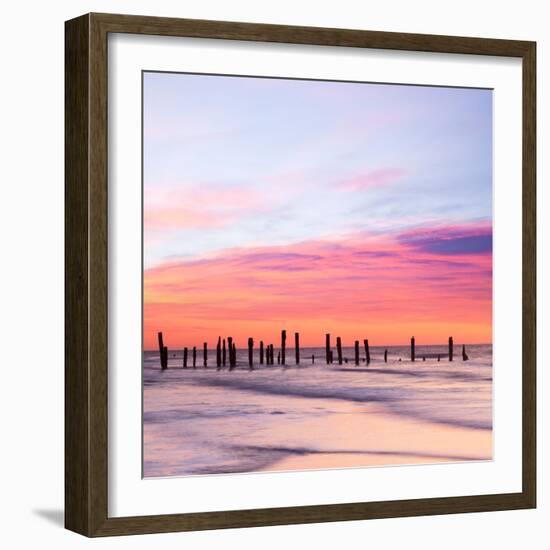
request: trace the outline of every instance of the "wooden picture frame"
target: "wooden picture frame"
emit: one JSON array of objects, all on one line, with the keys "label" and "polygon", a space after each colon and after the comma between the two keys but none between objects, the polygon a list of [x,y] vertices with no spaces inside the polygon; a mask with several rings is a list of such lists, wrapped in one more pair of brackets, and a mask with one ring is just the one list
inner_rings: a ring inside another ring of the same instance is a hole
[{"label": "wooden picture frame", "polygon": [[[102,536],[382,518],[532,508],[536,506],[536,109],[536,43],[522,41],[319,28],[103,14],[88,14],[66,22],[65,33],[66,122],[65,201],[65,305],[65,528],[89,536]],[[108,485],[107,326],[108,322],[107,105],[107,38],[109,33],[120,33],[333,46],[513,57],[521,59],[523,75],[523,183],[523,266],[522,465],[522,491],[517,493],[292,507],[131,517],[108,517]]]}]

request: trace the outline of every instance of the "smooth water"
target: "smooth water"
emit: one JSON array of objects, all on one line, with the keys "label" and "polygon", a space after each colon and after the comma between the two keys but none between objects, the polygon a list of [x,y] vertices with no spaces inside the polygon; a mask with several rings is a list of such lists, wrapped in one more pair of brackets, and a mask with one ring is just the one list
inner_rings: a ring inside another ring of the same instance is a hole
[{"label": "smooth water", "polygon": [[388,364],[383,361],[383,348],[371,347],[371,364],[367,367],[363,361],[356,367],[353,348],[342,349],[348,363],[325,365],[325,348],[301,348],[301,366],[296,366],[292,347],[287,349],[286,365],[259,365],[258,351],[254,356],[254,371],[248,368],[248,349],[237,350],[237,369],[216,370],[216,351],[209,350],[208,368],[204,368],[202,350],[197,350],[197,367],[192,369],[190,354],[187,369],[183,369],[182,351],[169,353],[169,369],[161,371],[157,352],[144,352],[144,473],[145,477],[324,468],[492,459],[492,345],[467,346],[470,361],[462,362],[460,347],[455,346],[455,360],[450,362],[446,359],[447,346],[417,346],[415,363],[410,361],[408,347],[388,347]]}]

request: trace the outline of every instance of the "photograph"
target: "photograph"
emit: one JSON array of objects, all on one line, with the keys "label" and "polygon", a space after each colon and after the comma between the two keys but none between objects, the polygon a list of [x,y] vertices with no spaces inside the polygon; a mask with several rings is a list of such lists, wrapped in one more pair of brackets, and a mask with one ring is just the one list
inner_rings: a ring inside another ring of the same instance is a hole
[{"label": "photograph", "polygon": [[482,461],[493,460],[493,89],[481,88],[152,71],[142,71],[142,341],[143,441],[142,472],[143,478],[315,470]]}]

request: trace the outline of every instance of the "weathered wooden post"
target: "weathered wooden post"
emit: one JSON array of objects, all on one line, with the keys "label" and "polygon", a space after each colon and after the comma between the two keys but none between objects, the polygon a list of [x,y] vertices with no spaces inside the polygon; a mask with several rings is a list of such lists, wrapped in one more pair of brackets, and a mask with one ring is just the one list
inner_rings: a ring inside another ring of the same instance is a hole
[{"label": "weathered wooden post", "polygon": [[366,362],[367,366],[369,365],[371,361],[370,353],[369,342],[367,338],[366,340],[365,338],[364,343],[366,358]]},{"label": "weathered wooden post", "polygon": [[196,368],[196,346],[194,346],[193,349],[193,353],[192,358],[193,368]]},{"label": "weathered wooden post", "polygon": [[281,362],[281,352],[280,351],[278,352],[278,356],[277,363],[280,364]]},{"label": "weathered wooden post", "polygon": [[264,362],[264,345],[263,341],[260,341],[260,364],[261,366]]},{"label": "weathered wooden post", "polygon": [[313,353],[311,357],[312,363],[313,365],[315,362],[315,356]]},{"label": "weathered wooden post", "polygon": [[249,369],[252,370],[253,368],[253,346],[254,342],[252,337],[248,337],[248,353],[249,365]]},{"label": "weathered wooden post", "polygon": [[160,358],[161,368],[163,370],[167,368],[164,357],[164,351],[163,334],[162,332],[158,332],[158,336],[159,354]]},{"label": "weathered wooden post", "polygon": [[204,342],[203,345],[203,365],[206,369],[207,365],[207,342]]},{"label": "weathered wooden post", "polygon": [[284,366],[285,365],[286,357],[286,330],[282,330],[281,333],[281,362]]},{"label": "weathered wooden post", "polygon": [[341,338],[339,337],[337,337],[337,347],[338,361],[341,366],[342,364],[342,351]]},{"label": "weathered wooden post", "polygon": [[183,368],[187,368],[188,349],[187,347],[184,347],[183,354]]},{"label": "weathered wooden post", "polygon": [[441,358],[440,354],[438,354],[437,359],[437,360],[439,363]]},{"label": "weathered wooden post", "polygon": [[168,367],[168,350],[167,346],[164,346],[163,351],[163,357],[164,365],[164,369],[167,369]]},{"label": "weathered wooden post", "polygon": [[453,337],[451,336],[448,341],[448,349],[449,361],[452,362],[453,360],[453,345],[454,347],[453,341]]},{"label": "weathered wooden post", "polygon": [[359,341],[356,340],[355,343],[355,364],[356,366],[359,365]]},{"label": "weathered wooden post", "polygon": [[387,363],[388,354],[388,350],[386,349],[385,348],[384,357],[384,362]]},{"label": "weathered wooden post", "polygon": [[228,337],[227,339],[229,359],[229,366],[230,370],[232,370],[233,364],[233,341],[232,337]]},{"label": "weathered wooden post", "polygon": [[232,338],[228,338],[229,352],[229,358],[230,366],[229,370],[233,370],[236,366],[236,345]]},{"label": "weathered wooden post", "polygon": [[224,368],[226,365],[226,341],[224,337],[222,345],[222,364]]},{"label": "weathered wooden post", "polygon": [[329,361],[331,365],[333,362],[333,352],[331,349],[329,352]]},{"label": "weathered wooden post", "polygon": [[272,365],[274,364],[274,346],[275,345],[271,344],[269,346],[269,364]]},{"label": "weathered wooden post", "polygon": [[328,365],[331,361],[330,360],[330,353],[331,349],[330,342],[330,334],[327,333],[326,336],[326,362]]},{"label": "weathered wooden post", "polygon": [[414,362],[415,360],[415,340],[414,336],[412,337],[411,338],[411,346],[410,344],[411,350],[411,361]]},{"label": "weathered wooden post", "polygon": [[221,343],[221,337],[218,338],[218,339],[216,351],[216,355],[217,369],[221,369],[222,360]]},{"label": "weathered wooden post", "polygon": [[295,357],[296,365],[299,365],[300,363],[300,349],[299,338],[299,334],[297,331],[295,334]]},{"label": "weathered wooden post", "polygon": [[466,353],[465,346],[463,343],[462,350],[462,360],[464,361],[468,361],[469,359],[468,355]]}]

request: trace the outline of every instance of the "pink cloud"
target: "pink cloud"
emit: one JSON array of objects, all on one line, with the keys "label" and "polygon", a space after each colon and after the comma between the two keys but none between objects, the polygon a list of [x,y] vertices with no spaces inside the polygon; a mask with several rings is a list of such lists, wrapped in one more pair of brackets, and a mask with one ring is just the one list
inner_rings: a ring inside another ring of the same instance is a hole
[{"label": "pink cloud", "polygon": [[191,184],[189,185],[169,185],[147,186],[144,198],[144,225],[145,233],[193,228],[220,227],[228,224],[237,219],[248,211],[261,209],[266,199],[256,190],[246,185]]},{"label": "pink cloud", "polygon": [[390,185],[394,183],[405,176],[406,172],[404,170],[397,168],[385,168],[372,171],[368,173],[355,176],[355,177],[342,181],[339,185],[339,189],[346,191],[358,191]]},{"label": "pink cloud", "polygon": [[468,224],[464,226],[438,227],[433,230],[427,247],[403,238],[412,232],[389,236],[357,234],[338,240],[309,241],[285,246],[230,249],[219,255],[198,260],[174,261],[145,271],[144,287],[145,293],[144,324],[146,342],[153,341],[159,326],[181,343],[216,339],[222,326],[242,342],[247,335],[269,340],[284,326],[304,332],[304,342],[319,344],[325,330],[336,331],[349,341],[358,330],[383,343],[397,342],[413,334],[426,342],[439,341],[450,330],[454,336],[471,342],[490,341],[492,312],[492,259],[490,254],[480,254],[465,247],[450,254],[445,246],[440,250],[434,244],[438,234],[444,242],[450,233],[455,240],[472,235],[476,228]]}]

